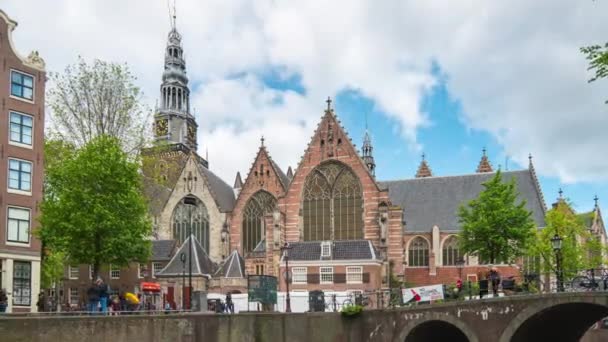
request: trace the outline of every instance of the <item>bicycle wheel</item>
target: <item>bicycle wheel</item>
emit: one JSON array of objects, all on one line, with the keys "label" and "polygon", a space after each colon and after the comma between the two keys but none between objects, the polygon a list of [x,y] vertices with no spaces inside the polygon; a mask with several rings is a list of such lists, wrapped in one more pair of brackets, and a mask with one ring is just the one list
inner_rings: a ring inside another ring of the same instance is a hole
[{"label": "bicycle wheel", "polygon": [[590,278],[586,276],[577,276],[572,280],[571,285],[572,287],[572,291],[580,292],[583,291],[587,291],[592,288],[592,283]]}]

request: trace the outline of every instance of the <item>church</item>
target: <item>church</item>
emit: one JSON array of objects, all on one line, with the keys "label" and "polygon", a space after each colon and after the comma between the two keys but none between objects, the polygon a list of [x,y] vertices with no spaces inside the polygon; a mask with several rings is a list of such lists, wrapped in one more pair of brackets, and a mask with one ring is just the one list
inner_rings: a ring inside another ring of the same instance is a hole
[{"label": "church", "polygon": [[[242,175],[237,171],[232,186],[212,172],[213,166],[197,152],[198,125],[190,107],[190,91],[181,37],[174,25],[168,35],[159,101],[154,120],[154,147],[144,151],[144,184],[153,226],[152,256],[148,265],[136,265],[133,272],[110,269],[110,282],[116,290],[140,291],[138,283],[146,281],[160,282],[166,300],[178,307],[186,301],[188,289],[222,293],[247,293],[247,275],[268,275],[277,277],[282,293],[286,290],[285,275],[290,274],[290,291],[346,291],[370,293],[388,288],[393,278],[411,285],[452,284],[458,279],[475,281],[488,266],[474,256],[464,255],[459,251],[456,236],[460,229],[457,210],[460,205],[478,196],[484,182],[493,177],[495,171],[483,150],[477,169],[472,166],[470,175],[436,176],[424,156],[413,178],[400,180],[377,180],[371,136],[366,131],[361,151],[356,149],[339,119],[331,100],[327,99],[321,119],[296,168],[284,170],[271,156],[272,146],[267,146],[262,138],[256,155],[251,156],[252,166]],[[546,205],[530,155],[529,166],[521,170],[503,172],[503,180],[515,179],[520,201],[524,199],[538,229],[545,226]],[[606,240],[598,204],[589,215],[589,224]],[[496,265],[504,275],[519,274],[519,265]]]}]

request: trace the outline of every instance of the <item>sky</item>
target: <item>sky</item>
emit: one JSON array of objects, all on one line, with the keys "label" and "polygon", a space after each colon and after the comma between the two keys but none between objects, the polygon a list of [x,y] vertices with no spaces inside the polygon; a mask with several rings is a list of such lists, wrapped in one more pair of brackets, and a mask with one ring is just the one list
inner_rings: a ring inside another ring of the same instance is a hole
[{"label": "sky", "polygon": [[[580,47],[608,42],[608,2],[555,0],[467,1],[375,1],[177,0],[177,27],[182,35],[193,106],[199,127],[199,154],[208,154],[211,169],[231,185],[237,171],[247,174],[263,135],[269,152],[282,168],[296,167],[323,113],[327,96],[334,98],[334,109],[353,141],[360,148],[366,125],[372,137],[379,180],[412,178],[424,152],[435,176],[474,173],[485,146],[493,167],[512,170],[527,167],[530,153],[548,205],[554,201],[560,186],[579,212],[591,210],[597,193],[602,211],[608,214],[608,104],[608,79],[588,84],[591,73]],[[19,24],[12,36],[16,47],[23,56],[36,49],[45,60],[49,71],[60,72],[80,56],[128,64],[144,93],[144,100],[153,107],[159,95],[165,45],[170,25],[168,0],[2,0],[0,8]]]}]

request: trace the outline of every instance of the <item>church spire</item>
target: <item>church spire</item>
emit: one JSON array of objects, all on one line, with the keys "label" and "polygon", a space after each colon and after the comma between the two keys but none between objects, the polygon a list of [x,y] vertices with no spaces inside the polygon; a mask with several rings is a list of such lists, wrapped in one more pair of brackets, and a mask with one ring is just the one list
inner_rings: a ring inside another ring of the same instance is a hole
[{"label": "church spire", "polygon": [[190,101],[189,97],[190,93],[182,43],[182,37],[177,30],[175,22],[176,18],[174,6],[173,10],[171,24],[171,29],[169,33],[165,50],[165,54],[164,71],[162,75],[162,82],[160,88],[160,105],[155,116],[155,137],[157,142],[167,142],[170,144],[180,144],[184,145],[191,150],[196,151],[197,147],[197,130],[198,126],[193,115],[190,110]]},{"label": "church spire", "polygon": [[376,166],[373,155],[373,148],[370,136],[366,126],[363,142],[362,149],[362,159],[372,175],[375,176],[375,168]]},{"label": "church spire", "polygon": [[492,166],[491,165],[486,154],[486,148],[484,147],[482,151],[482,157],[477,168],[476,172],[479,173],[493,172]]},{"label": "church spire", "polygon": [[415,176],[417,178],[432,177],[433,175],[431,170],[425,158],[425,154],[424,153],[421,155],[422,159]]}]

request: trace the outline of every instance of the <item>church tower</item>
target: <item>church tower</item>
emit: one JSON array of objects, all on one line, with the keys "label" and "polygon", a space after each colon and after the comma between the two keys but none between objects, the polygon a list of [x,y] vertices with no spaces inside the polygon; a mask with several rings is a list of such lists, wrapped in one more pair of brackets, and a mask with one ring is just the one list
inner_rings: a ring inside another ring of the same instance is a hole
[{"label": "church tower", "polygon": [[165,52],[165,56],[164,71],[162,77],[162,83],[160,89],[160,105],[157,109],[154,119],[154,129],[155,141],[158,143],[167,143],[173,145],[184,145],[188,150],[196,152],[197,146],[197,130],[198,126],[193,115],[190,110],[190,104],[188,82],[188,78],[186,72],[186,63],[184,58],[181,37],[176,28],[174,14],[172,24],[172,28],[168,35],[168,39]]}]

